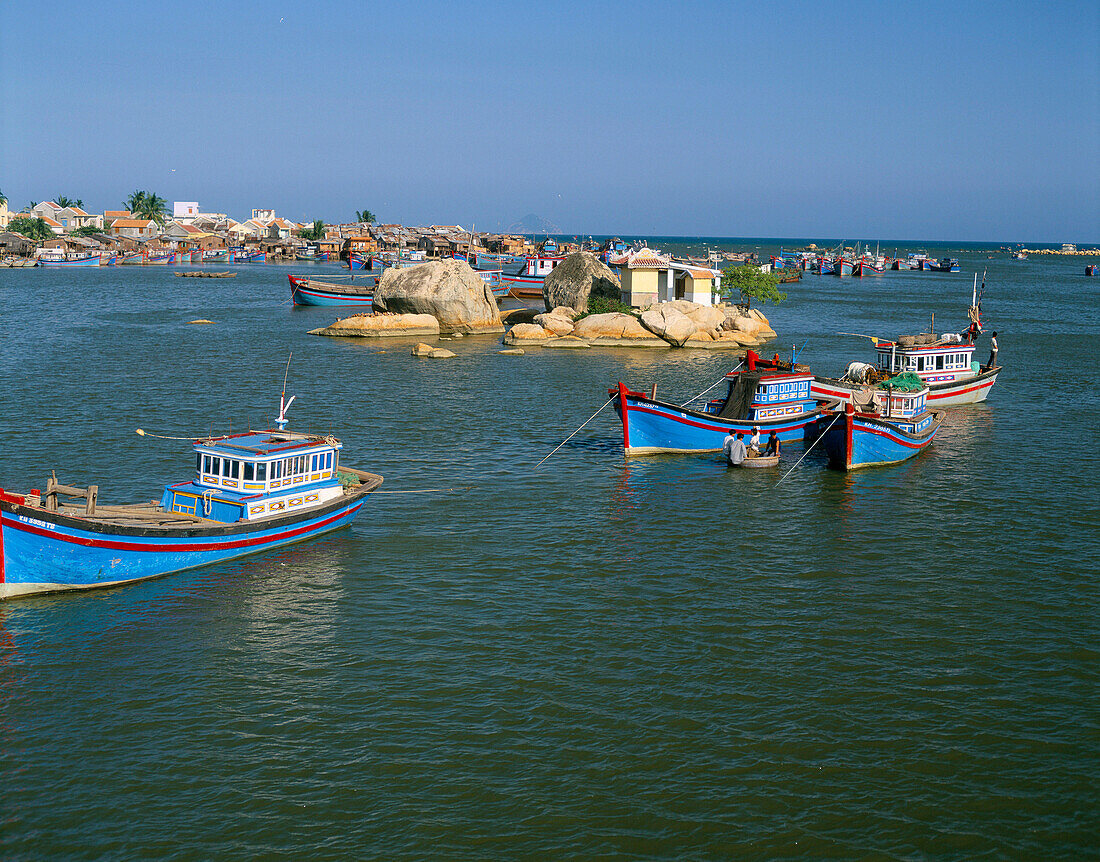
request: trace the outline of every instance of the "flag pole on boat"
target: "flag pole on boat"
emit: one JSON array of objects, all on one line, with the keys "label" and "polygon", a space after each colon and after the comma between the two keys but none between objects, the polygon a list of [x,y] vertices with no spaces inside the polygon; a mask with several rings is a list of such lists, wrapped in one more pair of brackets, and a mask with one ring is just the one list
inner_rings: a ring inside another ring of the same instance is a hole
[{"label": "flag pole on boat", "polygon": [[291,396],[289,401],[285,401],[285,393],[290,364],[293,355],[291,351],[284,374],[284,380],[280,400],[280,411],[276,421],[279,430],[283,431],[288,423],[286,413],[296,396]]}]

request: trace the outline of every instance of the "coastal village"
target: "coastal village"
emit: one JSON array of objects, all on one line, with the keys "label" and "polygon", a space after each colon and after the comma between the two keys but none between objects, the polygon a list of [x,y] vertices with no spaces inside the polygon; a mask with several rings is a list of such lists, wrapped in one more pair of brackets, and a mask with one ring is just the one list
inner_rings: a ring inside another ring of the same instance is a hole
[{"label": "coastal village", "polygon": [[[305,252],[347,261],[350,255],[386,252],[415,253],[427,258],[450,257],[479,249],[490,253],[527,254],[536,252],[535,243],[521,235],[475,234],[459,225],[408,226],[362,222],[324,225],[320,236],[312,236],[315,224],[302,224],[280,216],[272,208],[252,208],[250,217],[239,222],[225,213],[201,211],[197,202],[173,202],[171,212],[150,219],[125,209],[89,213],[77,205],[61,205],[53,200],[37,203],[18,212],[11,212],[6,201],[0,202],[0,255],[34,260],[47,250],[71,256],[144,253],[153,256],[169,252],[189,253],[234,248],[264,253],[271,262],[296,260]],[[53,235],[39,239],[28,235],[19,228],[39,220]]]}]

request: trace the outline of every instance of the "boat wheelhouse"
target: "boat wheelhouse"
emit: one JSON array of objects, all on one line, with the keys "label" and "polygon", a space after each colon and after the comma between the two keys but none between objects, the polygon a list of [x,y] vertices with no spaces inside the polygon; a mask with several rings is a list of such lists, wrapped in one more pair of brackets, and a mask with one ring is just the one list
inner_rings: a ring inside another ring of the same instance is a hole
[{"label": "boat wheelhouse", "polygon": [[334,439],[284,432],[249,432],[195,443],[196,476],[192,481],[167,486],[161,501],[163,511],[184,513],[227,523],[260,519],[330,501],[342,494],[336,475],[342,443]]},{"label": "boat wheelhouse", "polygon": [[977,403],[985,400],[996,381],[1002,366],[983,366],[973,360],[976,345],[960,340],[955,336],[936,337],[928,334],[913,336],[903,336],[894,341],[877,340],[877,361],[873,367],[854,362],[842,378],[815,377],[812,387],[814,397],[826,401],[851,401],[854,394],[869,382],[907,372],[915,373],[929,388],[928,402],[938,407]]},{"label": "boat wheelhouse", "polygon": [[750,350],[746,355],[745,369],[726,374],[727,391],[724,397],[709,401],[699,409],[659,400],[654,392],[649,395],[629,390],[620,382],[616,388],[608,390],[609,396],[616,397],[615,408],[623,425],[623,444],[626,455],[707,452],[721,451],[726,435],[732,430],[748,433],[756,426],[764,437],[775,431],[781,441],[802,440],[807,427],[820,415],[821,409],[811,392],[813,376],[807,367],[760,359]]}]

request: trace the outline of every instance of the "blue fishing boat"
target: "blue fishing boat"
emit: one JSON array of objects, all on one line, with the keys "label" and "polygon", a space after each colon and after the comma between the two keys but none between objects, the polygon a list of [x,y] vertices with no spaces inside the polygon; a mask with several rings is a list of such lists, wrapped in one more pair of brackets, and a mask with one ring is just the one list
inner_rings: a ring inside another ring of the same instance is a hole
[{"label": "blue fishing boat", "polygon": [[752,351],[747,351],[744,370],[729,372],[724,378],[728,385],[725,396],[708,402],[700,409],[660,400],[656,396],[632,391],[621,383],[608,391],[623,426],[623,446],[627,455],[710,452],[721,451],[726,436],[731,429],[748,433],[756,426],[764,437],[775,431],[781,441],[803,440],[806,429],[821,415],[822,409],[811,396],[810,389],[813,376],[805,366],[792,365],[773,360],[762,360]]},{"label": "blue fishing boat", "polygon": [[826,410],[816,421],[808,433],[808,437],[819,438],[828,456],[830,466],[847,471],[899,463],[917,455],[930,444],[942,422],[942,413],[928,411],[926,407],[927,386],[907,392],[888,387],[874,390],[869,401],[859,405],[848,402],[836,410]]},{"label": "blue fishing boat", "polygon": [[349,269],[354,271],[359,270],[369,270],[373,268],[373,263],[372,258],[368,255],[364,255],[356,253],[352,253],[349,257]]},{"label": "blue fishing boat", "polygon": [[118,255],[115,253],[100,253],[99,266],[113,266],[118,264]]},{"label": "blue fishing boat", "polygon": [[[383,482],[380,476],[340,465],[341,442],[334,438],[286,431],[285,403],[277,421],[278,429],[194,440],[196,474],[192,480],[165,486],[160,502],[106,507],[98,502],[98,487],[74,488],[49,479],[45,493],[14,494],[0,489],[0,598],[37,593],[118,585],[219,562],[305,540],[350,525],[371,492]],[[83,499],[84,503],[72,504],[71,498]]]},{"label": "blue fishing boat", "polygon": [[960,272],[960,264],[958,259],[945,257],[937,261],[924,261],[926,269],[939,272]]},{"label": "blue fishing boat", "polygon": [[71,258],[63,256],[57,256],[47,255],[39,256],[38,263],[41,266],[63,266],[67,267],[82,266],[100,266],[100,254],[83,256]]},{"label": "blue fishing boat", "polygon": [[372,310],[374,291],[377,281],[369,278],[363,280],[359,283],[337,284],[312,280],[306,277],[288,275],[292,293],[292,300],[295,305],[322,306],[357,306],[368,312]]}]

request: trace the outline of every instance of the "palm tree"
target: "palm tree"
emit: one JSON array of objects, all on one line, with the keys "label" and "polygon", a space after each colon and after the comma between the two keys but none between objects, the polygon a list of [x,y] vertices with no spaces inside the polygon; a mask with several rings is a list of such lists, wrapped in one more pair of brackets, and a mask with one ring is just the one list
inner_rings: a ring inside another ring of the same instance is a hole
[{"label": "palm tree", "polygon": [[140,192],[142,196],[138,203],[138,207],[134,214],[140,218],[147,219],[155,221],[159,225],[163,225],[166,220],[166,208],[167,200],[154,193]]},{"label": "palm tree", "polygon": [[146,191],[136,190],[123,202],[129,212],[133,213],[137,213],[147,195]]},{"label": "palm tree", "polygon": [[8,204],[8,200],[4,194],[0,190],[0,206]]},{"label": "palm tree", "polygon": [[63,195],[55,197],[55,201],[61,208],[70,207],[75,207],[82,208],[83,204],[82,199],[73,199]]},{"label": "palm tree", "polygon": [[373,213],[366,209],[362,211],[356,211],[356,221],[370,224],[374,223],[376,217]]}]

